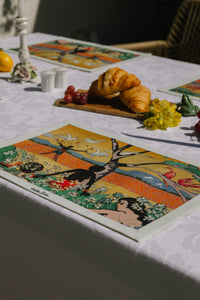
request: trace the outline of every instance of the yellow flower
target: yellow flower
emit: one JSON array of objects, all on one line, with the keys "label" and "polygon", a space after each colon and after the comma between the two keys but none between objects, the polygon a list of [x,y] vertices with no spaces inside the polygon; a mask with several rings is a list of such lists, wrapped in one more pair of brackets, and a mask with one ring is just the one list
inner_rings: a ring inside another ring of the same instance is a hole
[{"label": "yellow flower", "polygon": [[159,98],[155,98],[150,104],[148,117],[146,119],[143,123],[146,128],[154,130],[158,129],[165,130],[169,127],[174,127],[178,125],[180,123],[181,119],[181,114],[176,111],[177,106],[175,105],[177,104],[171,104],[166,100],[159,100]]},{"label": "yellow flower", "polygon": [[145,127],[149,129],[155,130],[158,129],[158,123],[156,118],[155,117],[151,117],[147,119],[144,121],[144,123]]}]

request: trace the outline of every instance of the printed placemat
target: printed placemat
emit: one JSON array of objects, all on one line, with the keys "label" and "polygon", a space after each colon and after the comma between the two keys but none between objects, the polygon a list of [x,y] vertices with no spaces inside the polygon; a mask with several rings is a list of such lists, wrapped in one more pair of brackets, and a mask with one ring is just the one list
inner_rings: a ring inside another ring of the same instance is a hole
[{"label": "printed placemat", "polygon": [[[86,42],[74,39],[68,38],[60,37],[53,40],[42,42],[28,46],[29,51],[30,55],[35,58],[44,60],[53,63],[64,66],[90,72],[105,68],[106,66],[110,66],[126,62],[128,61],[141,59],[146,57],[150,55],[150,53],[145,53],[121,49],[114,47],[101,45],[96,43]],[[19,51],[19,48],[13,48],[9,51]]]},{"label": "printed placemat", "polygon": [[130,238],[139,241],[150,236],[197,207],[200,203],[200,166],[167,156],[163,152],[156,153],[147,148],[132,144],[127,140],[108,135],[103,132],[89,130],[80,124],[68,123],[62,123],[47,129],[1,144],[0,153],[0,176],[65,208],[101,224]]},{"label": "printed placemat", "polygon": [[196,100],[200,100],[200,75],[193,78],[191,78],[185,81],[181,82],[175,84],[162,89],[157,90],[163,92],[164,92],[172,94],[182,96],[180,95],[185,94]]}]

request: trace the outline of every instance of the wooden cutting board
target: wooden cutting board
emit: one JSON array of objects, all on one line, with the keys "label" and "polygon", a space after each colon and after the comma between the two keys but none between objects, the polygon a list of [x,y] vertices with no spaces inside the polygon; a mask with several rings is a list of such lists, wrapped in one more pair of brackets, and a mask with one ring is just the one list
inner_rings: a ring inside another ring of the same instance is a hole
[{"label": "wooden cutting board", "polygon": [[117,96],[110,99],[105,98],[97,99],[90,99],[87,104],[83,105],[73,104],[75,103],[70,103],[66,104],[64,100],[65,99],[59,99],[55,101],[54,105],[56,106],[68,108],[73,109],[88,111],[96,113],[99,113],[112,115],[124,117],[129,118],[140,119],[144,119],[144,117],[142,114],[138,114],[131,112],[120,100]]}]

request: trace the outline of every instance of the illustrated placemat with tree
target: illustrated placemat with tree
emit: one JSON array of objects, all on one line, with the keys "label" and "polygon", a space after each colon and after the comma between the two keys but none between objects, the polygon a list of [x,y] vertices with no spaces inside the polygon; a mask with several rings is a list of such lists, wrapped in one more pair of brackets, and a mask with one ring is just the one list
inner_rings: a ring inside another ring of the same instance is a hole
[{"label": "illustrated placemat with tree", "polygon": [[189,96],[194,99],[199,100],[200,100],[200,75],[193,78],[188,79],[185,81],[180,82],[169,86],[165,88],[159,90],[159,91],[169,93],[169,94],[180,95],[180,96],[184,94]]},{"label": "illustrated placemat with tree", "polygon": [[43,197],[92,220],[108,227],[138,241],[142,240],[167,225],[172,221],[194,209],[200,203],[200,168],[194,165],[150,151],[124,141],[96,132],[91,131],[73,124],[67,124],[43,131],[31,137],[24,139],[18,139],[11,144],[4,144],[0,149],[0,175],[5,178]]},{"label": "illustrated placemat with tree", "polygon": [[[86,71],[95,71],[104,67],[126,62],[127,61],[139,59],[147,57],[149,54],[126,50],[108,46],[104,46],[102,45],[89,42],[86,42],[73,39],[60,37],[59,39],[39,43],[37,44],[29,45],[28,47],[30,55],[36,58],[46,60],[64,66],[78,69]],[[9,49],[17,51],[20,49]]]}]

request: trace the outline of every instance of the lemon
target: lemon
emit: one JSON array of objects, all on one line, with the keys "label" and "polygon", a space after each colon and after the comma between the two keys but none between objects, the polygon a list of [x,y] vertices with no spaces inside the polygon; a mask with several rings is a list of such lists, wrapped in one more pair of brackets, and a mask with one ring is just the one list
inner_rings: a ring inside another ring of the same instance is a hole
[{"label": "lemon", "polygon": [[11,57],[2,50],[0,50],[0,72],[10,72],[12,69],[13,65],[13,61]]}]

